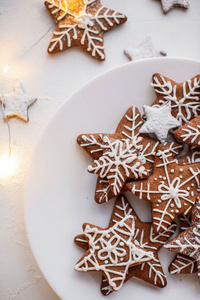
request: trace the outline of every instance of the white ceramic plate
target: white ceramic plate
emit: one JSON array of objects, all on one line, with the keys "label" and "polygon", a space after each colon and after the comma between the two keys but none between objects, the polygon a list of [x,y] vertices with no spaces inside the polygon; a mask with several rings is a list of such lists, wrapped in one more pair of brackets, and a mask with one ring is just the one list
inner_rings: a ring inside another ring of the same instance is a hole
[{"label": "white ceramic plate", "polygon": [[[69,100],[63,106],[50,123],[42,136],[33,156],[28,175],[25,193],[25,217],[29,239],[36,260],[42,272],[56,293],[63,299],[99,300],[104,298],[100,292],[101,275],[97,272],[87,273],[74,271],[74,265],[85,252],[73,243],[74,236],[82,232],[82,223],[89,222],[104,227],[108,225],[114,201],[100,205],[96,204],[94,200],[94,193],[96,176],[87,172],[87,166],[91,161],[90,157],[77,145],[76,138],[80,133],[103,132],[113,132],[127,108],[135,104],[141,109],[143,104],[151,105],[155,98],[155,93],[150,85],[152,74],[158,72],[175,80],[181,82],[196,75],[200,72],[200,62],[182,59],[160,58],[129,63],[110,71],[95,79],[83,87]],[[199,299],[200,291],[197,276],[193,275],[172,276],[167,272],[167,268],[174,255],[163,249],[159,255],[168,278],[168,286],[164,289],[158,289],[136,279],[129,280],[119,292],[110,294],[108,299],[127,299],[134,298],[170,300],[168,299]],[[128,195],[136,211],[143,221],[150,221],[150,205],[145,202]]]}]

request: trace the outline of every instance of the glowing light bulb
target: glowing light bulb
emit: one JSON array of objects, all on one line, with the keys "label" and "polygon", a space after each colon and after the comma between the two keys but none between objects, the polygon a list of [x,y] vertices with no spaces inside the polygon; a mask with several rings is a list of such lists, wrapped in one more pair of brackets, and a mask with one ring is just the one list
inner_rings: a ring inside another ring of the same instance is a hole
[{"label": "glowing light bulb", "polygon": [[3,154],[5,155],[0,156],[0,178],[4,179],[9,178],[10,178],[15,175],[18,168],[18,163],[15,156],[11,155],[10,157],[8,154]]},{"label": "glowing light bulb", "polygon": [[9,69],[9,65],[6,65],[4,68],[4,74],[7,73],[8,69]]}]

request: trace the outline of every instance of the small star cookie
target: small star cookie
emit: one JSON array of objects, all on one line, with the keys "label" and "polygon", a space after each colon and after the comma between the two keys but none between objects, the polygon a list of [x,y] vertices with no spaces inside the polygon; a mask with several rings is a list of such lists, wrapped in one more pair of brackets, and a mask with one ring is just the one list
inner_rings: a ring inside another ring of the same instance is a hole
[{"label": "small star cookie", "polygon": [[88,271],[101,271],[114,291],[118,291],[122,286],[125,280],[128,271],[130,267],[135,266],[150,261],[155,258],[152,251],[148,251],[134,243],[134,237],[136,229],[135,226],[135,218],[131,215],[122,219],[106,229],[103,229],[97,226],[86,223],[83,226],[84,233],[89,245],[89,249],[77,263],[74,270],[87,272]]},{"label": "small star cookie", "polygon": [[[160,262],[158,256],[158,252],[168,239],[174,233],[176,229],[176,224],[172,224],[168,230],[158,234],[154,233],[151,223],[143,223],[138,217],[132,207],[128,201],[125,196],[121,195],[117,199],[115,203],[109,226],[112,226],[127,216],[133,216],[135,219],[135,234],[134,238],[136,244],[145,249],[153,252],[154,259],[141,265],[130,267],[125,280],[126,281],[133,277],[136,277],[156,286],[162,288],[166,286],[167,282],[166,277],[164,273]],[[76,244],[86,250],[88,250],[89,245],[87,240],[84,234],[76,236],[74,240]],[[101,292],[105,295],[110,294],[113,290],[104,276],[102,278]]]},{"label": "small star cookie", "polygon": [[164,13],[167,13],[172,9],[176,7],[182,8],[184,9],[188,9],[189,7],[189,2],[186,0],[161,0],[161,2]]},{"label": "small star cookie", "polygon": [[166,53],[162,51],[159,52],[154,49],[156,48],[154,48],[150,37],[147,37],[142,43],[139,47],[136,48],[130,47],[124,50],[125,55],[132,61],[133,61],[145,58],[151,58],[155,57],[166,56]]},{"label": "small star cookie", "polygon": [[181,233],[176,237],[170,241],[165,245],[165,248],[171,251],[183,254],[188,256],[195,260],[197,264],[197,273],[199,278],[200,276],[200,199],[198,196],[196,202],[192,211],[192,218],[191,227],[185,231]]},{"label": "small star cookie", "polygon": [[200,175],[200,163],[190,164],[181,166],[174,160],[173,153],[169,150],[168,145],[158,145],[154,164],[153,173],[147,179],[130,182],[125,185],[125,188],[130,191],[141,199],[148,201],[152,206],[152,215],[154,230],[156,232],[160,232],[167,229],[176,217],[181,214],[189,214],[196,200],[198,194],[197,189],[199,185]]},{"label": "small star cookie", "polygon": [[181,125],[191,120],[192,118],[197,117],[200,112],[200,75],[198,75],[193,78],[186,81],[182,83],[178,83],[160,74],[157,73],[153,75],[153,83],[151,84],[154,88],[155,93],[156,91],[157,98],[151,106],[158,107],[168,102],[172,103],[171,104],[172,114],[176,119],[180,121]]},{"label": "small star cookie", "polygon": [[150,107],[145,105],[143,107],[147,121],[142,125],[139,132],[144,134],[145,133],[152,133],[156,135],[156,136],[160,141],[162,143],[166,142],[169,130],[180,126],[181,125],[179,121],[171,115],[171,105],[169,102],[164,105],[159,107]]},{"label": "small star cookie", "polygon": [[18,82],[15,87],[13,92],[3,95],[0,96],[0,101],[3,103],[4,107],[4,118],[7,119],[14,117],[17,117],[21,119],[26,122],[28,122],[29,121],[28,110],[31,105],[38,99],[25,93],[20,82]]},{"label": "small star cookie", "polygon": [[65,0],[44,0],[45,5],[53,17],[55,22],[58,23],[49,46],[48,51],[51,54],[56,53],[74,46],[78,46],[94,58],[100,61],[105,60],[104,45],[103,37],[104,33],[126,22],[127,19],[125,15],[114,11],[101,5],[101,0],[73,0],[69,1]]}]

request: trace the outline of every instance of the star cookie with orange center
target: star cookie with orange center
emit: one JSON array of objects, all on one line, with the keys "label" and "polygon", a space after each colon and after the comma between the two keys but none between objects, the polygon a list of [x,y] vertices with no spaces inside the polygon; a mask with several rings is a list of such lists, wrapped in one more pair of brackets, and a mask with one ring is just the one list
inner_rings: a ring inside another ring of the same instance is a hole
[{"label": "star cookie with orange center", "polygon": [[104,45],[103,37],[104,33],[126,22],[127,19],[125,15],[114,11],[101,5],[101,1],[99,0],[44,0],[44,2],[51,15],[53,16],[54,20],[58,24],[51,40],[48,50],[50,54],[59,52],[74,46],[78,46],[94,58],[100,61],[105,60]]},{"label": "star cookie with orange center", "polygon": [[[134,242],[141,247],[148,251],[152,251],[154,257],[151,261],[143,263],[143,264],[129,268],[125,281],[129,280],[133,277],[136,277],[156,286],[161,288],[166,286],[167,282],[166,277],[164,273],[158,257],[158,252],[160,249],[174,232],[176,229],[176,224],[172,224],[167,231],[157,234],[153,232],[152,223],[143,223],[138,217],[132,207],[123,195],[118,197],[115,203],[109,226],[112,226],[126,217],[131,216],[135,217],[135,229]],[[86,250],[88,250],[89,245],[87,240],[84,234],[76,236],[74,240],[76,244]],[[110,294],[113,290],[104,276],[102,278],[101,292],[105,295]]]},{"label": "star cookie with orange center", "polygon": [[152,215],[154,231],[159,232],[166,230],[171,223],[178,215],[183,214],[187,215],[191,210],[196,200],[198,194],[197,189],[199,185],[200,175],[200,163],[190,164],[179,166],[173,157],[173,154],[168,147],[168,145],[158,145],[154,163],[153,174],[149,176],[149,178],[145,180],[139,180],[125,184],[125,188],[130,191],[141,199],[148,201],[152,207]]},{"label": "star cookie with orange center", "polygon": [[131,266],[138,265],[151,260],[155,257],[152,252],[146,250],[134,243],[134,237],[136,229],[135,226],[135,221],[134,217],[130,215],[122,219],[113,225],[105,229],[87,223],[83,225],[84,233],[89,245],[89,249],[77,263],[74,270],[87,272],[88,271],[101,271],[114,291],[118,291],[122,286],[125,280],[128,271]]},{"label": "star cookie with orange center", "polygon": [[197,117],[200,112],[200,74],[191,79],[189,79],[182,83],[178,83],[160,74],[157,73],[153,75],[153,81],[152,86],[153,86],[157,96],[157,98],[151,106],[159,107],[168,102],[170,102],[171,106],[171,110],[172,116],[174,116],[182,125],[186,123],[192,119],[192,118]]},{"label": "star cookie with orange center", "polygon": [[191,227],[185,231],[181,233],[176,237],[170,241],[165,245],[165,248],[171,251],[180,253],[188,256],[195,260],[197,264],[197,272],[199,279],[200,277],[200,199],[198,196],[196,202],[192,211],[192,218]]}]

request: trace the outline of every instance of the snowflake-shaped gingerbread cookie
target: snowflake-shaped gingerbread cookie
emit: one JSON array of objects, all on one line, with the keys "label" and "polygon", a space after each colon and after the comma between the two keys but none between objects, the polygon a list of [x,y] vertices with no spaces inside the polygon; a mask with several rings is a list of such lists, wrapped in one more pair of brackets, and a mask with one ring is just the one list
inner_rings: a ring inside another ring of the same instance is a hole
[{"label": "snowflake-shaped gingerbread cookie", "polygon": [[103,35],[106,32],[126,22],[127,18],[122,14],[114,11],[101,5],[101,0],[45,0],[43,1],[53,17],[55,22],[58,24],[51,40],[48,50],[50,54],[59,52],[74,46],[78,46],[97,60],[102,61],[105,59]]}]

